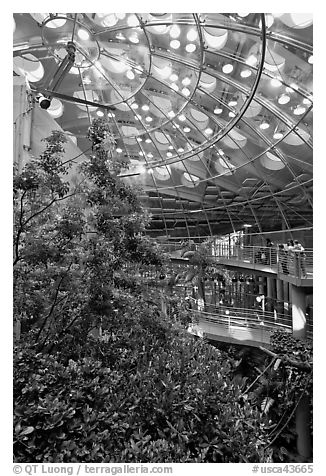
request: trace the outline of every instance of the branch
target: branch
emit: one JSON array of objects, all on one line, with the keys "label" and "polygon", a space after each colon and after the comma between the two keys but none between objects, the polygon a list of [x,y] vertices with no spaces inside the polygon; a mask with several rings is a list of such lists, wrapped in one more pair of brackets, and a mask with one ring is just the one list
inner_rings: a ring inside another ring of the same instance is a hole
[{"label": "branch", "polygon": [[34,218],[45,211],[47,209],[51,206],[53,205],[53,203],[61,201],[71,197],[77,194],[77,192],[75,192],[73,193],[60,198],[54,198],[53,200],[40,210],[39,210],[29,217],[23,224],[23,226],[24,226]]},{"label": "branch", "polygon": [[25,190],[22,195],[20,201],[20,208],[19,221],[20,227],[18,230],[15,242],[15,259],[13,265],[14,267],[20,259],[19,252],[19,245],[20,237],[23,231],[23,227],[24,225],[22,221],[23,215],[23,200],[27,192],[27,190]]},{"label": "branch", "polygon": [[53,312],[55,307],[60,301],[57,301],[58,296],[61,284],[65,277],[65,276],[69,271],[72,264],[72,261],[69,265],[68,269],[65,272],[63,276],[61,276],[61,278],[57,287],[55,294],[54,300],[48,314],[45,318],[42,324],[36,337],[36,342],[38,342],[38,340],[46,324]]},{"label": "branch", "polygon": [[265,448],[265,449],[271,446],[278,437],[287,426],[292,418],[301,400],[304,395],[309,382],[309,380],[307,380],[306,384],[303,390],[300,395],[300,396],[289,417],[285,423],[276,435],[269,443]]},{"label": "branch", "polygon": [[275,356],[271,361],[265,368],[264,370],[260,372],[260,373],[257,377],[249,386],[242,394],[241,396],[246,395],[244,394],[248,393],[249,389],[253,387],[253,386],[259,379],[271,366],[274,362],[275,360]]},{"label": "branch", "polygon": [[308,372],[312,371],[312,366],[308,363],[298,361],[286,356],[280,356],[277,354],[261,346],[258,348],[267,354],[273,357],[281,360],[285,363],[292,365],[292,366],[304,371]]}]

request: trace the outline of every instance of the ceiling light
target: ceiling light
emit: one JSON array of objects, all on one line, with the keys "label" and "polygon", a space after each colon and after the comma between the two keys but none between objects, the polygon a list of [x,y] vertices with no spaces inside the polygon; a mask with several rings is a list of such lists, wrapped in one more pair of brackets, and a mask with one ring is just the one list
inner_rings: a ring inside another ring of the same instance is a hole
[{"label": "ceiling light", "polygon": [[249,13],[237,13],[237,15],[241,17],[245,17],[249,15]]},{"label": "ceiling light", "polygon": [[223,73],[228,74],[232,72],[233,70],[233,65],[231,64],[227,64],[223,66],[222,69]]},{"label": "ceiling light", "polygon": [[235,117],[235,113],[231,111],[229,113],[229,117]]},{"label": "ceiling light", "polygon": [[169,32],[170,36],[175,39],[179,37],[180,33],[180,29],[178,25],[172,25]]},{"label": "ceiling light", "polygon": [[195,51],[196,49],[196,45],[191,43],[190,43],[188,44],[187,44],[185,48],[187,52],[191,53]]},{"label": "ceiling light", "polygon": [[273,138],[277,140],[283,138],[283,134],[280,132],[276,132],[275,134],[274,132]]},{"label": "ceiling light", "polygon": [[259,127],[264,130],[269,128],[270,126],[270,124],[266,122],[262,122],[264,123],[261,123]]},{"label": "ceiling light", "polygon": [[168,113],[168,117],[172,118],[175,117],[175,113],[173,111],[169,111]]},{"label": "ceiling light", "polygon": [[187,88],[183,88],[182,90],[182,94],[185,96],[189,96],[190,94],[190,90]]},{"label": "ceiling light", "polygon": [[223,109],[218,107],[214,109],[214,114],[221,114],[223,111]]},{"label": "ceiling light", "polygon": [[178,40],[172,40],[170,43],[171,48],[176,49],[178,49],[180,46],[180,41]]},{"label": "ceiling light", "polygon": [[100,117],[103,117],[104,116],[104,112],[101,110],[97,110],[96,114]]},{"label": "ceiling light", "polygon": [[267,28],[269,28],[273,25],[274,21],[274,16],[271,14],[265,14],[265,20]]},{"label": "ceiling light", "polygon": [[101,25],[107,27],[115,26],[118,21],[116,14],[98,14],[98,15],[101,19]]},{"label": "ceiling light", "polygon": [[184,176],[186,180],[196,182],[200,179],[198,178],[200,177],[187,173],[188,172],[184,173]]},{"label": "ceiling light", "polygon": [[310,105],[311,105],[311,100],[308,98],[304,98],[303,100],[303,104]]},{"label": "ceiling light", "polygon": [[133,80],[135,77],[135,75],[132,70],[128,70],[126,73],[127,78],[131,80]]},{"label": "ceiling light", "polygon": [[293,90],[298,90],[299,88],[299,86],[295,83],[291,83],[290,86]]},{"label": "ceiling light", "polygon": [[177,76],[174,72],[170,77],[170,80],[174,82],[178,80],[178,74]]},{"label": "ceiling light", "polygon": [[171,144],[168,148],[171,150],[175,149],[174,148]]},{"label": "ceiling light", "polygon": [[184,126],[183,131],[187,133],[190,132],[191,129],[189,127],[185,127]]},{"label": "ceiling light", "polygon": [[90,36],[89,32],[87,30],[83,29],[79,29],[77,33],[78,37],[82,40],[86,40],[85,41],[89,40]]},{"label": "ceiling light", "polygon": [[220,155],[224,155],[224,151],[222,149],[218,149],[219,156]]},{"label": "ceiling light", "polygon": [[192,41],[191,42],[196,40],[198,36],[197,31],[194,29],[192,29],[188,31],[187,36],[188,41]]},{"label": "ceiling light", "polygon": [[152,157],[153,159],[153,154],[152,153],[148,153],[147,156],[147,157],[151,159]]},{"label": "ceiling light", "polygon": [[148,116],[144,119],[148,122],[152,122],[153,118],[149,116]]},{"label": "ceiling light", "polygon": [[58,28],[62,26],[66,23],[66,19],[61,18],[57,18],[50,21],[48,21],[45,25],[46,27],[51,28]]},{"label": "ceiling light", "polygon": [[137,35],[135,33],[133,36],[132,34],[129,38],[129,39],[132,43],[137,44],[139,43],[139,39]]},{"label": "ceiling light", "polygon": [[251,66],[255,66],[257,64],[258,60],[256,56],[252,54],[247,58],[246,63],[247,64]]},{"label": "ceiling light", "polygon": [[313,64],[313,55],[310,55],[308,59],[308,63],[311,64]]},{"label": "ceiling light", "polygon": [[205,130],[205,134],[207,135],[211,135],[213,132],[214,131],[210,128],[208,128]]},{"label": "ceiling light", "polygon": [[278,103],[283,105],[288,103],[290,100],[291,99],[289,95],[285,94],[283,94],[279,97],[278,102]]},{"label": "ceiling light", "polygon": [[154,173],[153,172],[153,170],[154,169],[151,168],[147,169],[147,172],[150,174]]},{"label": "ceiling light", "polygon": [[143,156],[144,155],[142,151],[140,151],[139,154],[139,156]]},{"label": "ceiling light", "polygon": [[230,101],[228,104],[231,108],[232,107],[237,105],[237,101],[235,100]]},{"label": "ceiling light", "polygon": [[187,86],[191,84],[191,79],[189,77],[185,77],[182,81],[182,84],[185,86]]},{"label": "ceiling light", "polygon": [[137,19],[136,15],[132,14],[130,15],[129,15],[127,19],[127,23],[130,27],[134,27],[139,25],[138,19]]},{"label": "ceiling light", "polygon": [[171,87],[174,91],[178,91],[179,89],[179,88],[176,83],[172,83],[171,86]]},{"label": "ceiling light", "polygon": [[119,40],[125,40],[125,36],[120,32],[116,34],[116,38]]},{"label": "ceiling light", "polygon": [[167,157],[171,157],[174,155],[170,152],[167,152],[166,156],[167,154]]},{"label": "ceiling light", "polygon": [[117,13],[115,14],[116,16],[119,20],[123,20],[125,18],[126,14],[124,13]]},{"label": "ceiling light", "polygon": [[153,141],[149,138],[148,138],[144,141],[147,143],[151,143]]},{"label": "ceiling light", "polygon": [[271,82],[271,86],[276,87],[280,87],[282,84],[280,80],[276,78],[272,78],[274,79],[271,79],[270,84]]},{"label": "ceiling light", "polygon": [[145,105],[142,106],[142,110],[147,111],[149,110],[149,106],[145,104]]},{"label": "ceiling light", "polygon": [[177,118],[181,121],[185,121],[186,119],[186,117],[182,114]]},{"label": "ceiling light", "polygon": [[121,148],[117,148],[116,151],[118,153],[122,153],[122,149]]},{"label": "ceiling light", "polygon": [[246,78],[250,76],[251,76],[252,73],[251,70],[250,70],[246,69],[248,70],[244,70],[240,73],[241,77]]},{"label": "ceiling light", "polygon": [[141,137],[137,137],[137,139],[136,139],[138,142],[142,142],[142,138]]},{"label": "ceiling light", "polygon": [[132,109],[138,109],[138,107],[139,107],[137,103],[133,103],[131,106]]},{"label": "ceiling light", "polygon": [[179,149],[178,147],[178,152],[180,153],[184,152],[184,150],[181,146]]},{"label": "ceiling light", "polygon": [[303,114],[306,110],[306,108],[302,106],[298,106],[294,109],[293,113],[296,115],[299,115]]}]

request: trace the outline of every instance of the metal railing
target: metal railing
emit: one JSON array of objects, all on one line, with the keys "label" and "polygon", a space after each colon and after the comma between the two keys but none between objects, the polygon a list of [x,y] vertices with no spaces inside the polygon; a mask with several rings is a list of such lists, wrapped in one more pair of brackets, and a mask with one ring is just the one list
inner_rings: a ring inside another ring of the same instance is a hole
[{"label": "metal railing", "polygon": [[[259,265],[267,267],[271,269],[275,272],[285,274],[302,279],[305,278],[313,278],[313,249],[307,249],[304,251],[280,249],[275,247],[251,246],[241,246],[224,243],[212,243],[211,248],[211,254],[207,257],[217,261],[230,260],[255,265]],[[163,252],[176,254],[181,257],[188,251],[195,251],[199,245],[194,243],[189,244],[185,242],[172,242],[168,243],[161,243],[160,246]]]},{"label": "metal railing", "polygon": [[237,309],[227,309],[216,314],[203,311],[192,311],[193,319],[193,323],[189,328],[189,332],[197,335],[204,336],[218,340],[233,342],[245,343],[248,345],[270,345],[270,335],[277,330],[282,330],[289,333],[292,333],[292,326],[285,316],[283,320],[272,320],[271,316],[262,315],[253,311],[248,309],[245,313],[243,309],[237,310],[242,312],[242,315],[236,313]]},{"label": "metal railing", "polygon": [[292,329],[292,320],[291,316],[279,313],[267,311],[263,311],[260,309],[250,309],[230,307],[221,306],[217,307],[210,305],[206,305],[204,310],[191,310],[194,316],[198,315],[203,316],[208,316],[216,320],[216,319],[221,321],[239,325],[247,325],[259,326],[263,325],[275,329],[281,327]]}]

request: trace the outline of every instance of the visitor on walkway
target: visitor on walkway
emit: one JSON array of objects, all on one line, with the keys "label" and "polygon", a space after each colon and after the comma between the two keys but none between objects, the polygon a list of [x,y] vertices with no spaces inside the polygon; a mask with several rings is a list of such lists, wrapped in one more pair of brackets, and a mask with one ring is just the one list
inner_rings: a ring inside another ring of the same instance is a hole
[{"label": "visitor on walkway", "polygon": [[275,265],[276,263],[276,250],[274,246],[274,243],[268,238],[266,239],[267,255],[267,264],[271,265]]},{"label": "visitor on walkway", "polygon": [[283,274],[289,274],[289,272],[287,266],[287,262],[288,258],[287,257],[287,252],[283,244],[279,244],[279,262],[280,262]]},{"label": "visitor on walkway", "polygon": [[295,274],[294,259],[294,243],[292,239],[289,239],[287,242],[286,248],[287,254],[287,267],[289,271],[289,274]]},{"label": "visitor on walkway", "polygon": [[294,245],[293,249],[295,258],[295,268],[296,276],[301,277],[306,277],[305,260],[306,255],[305,254],[305,250],[301,243],[300,244],[298,240],[294,240]]}]

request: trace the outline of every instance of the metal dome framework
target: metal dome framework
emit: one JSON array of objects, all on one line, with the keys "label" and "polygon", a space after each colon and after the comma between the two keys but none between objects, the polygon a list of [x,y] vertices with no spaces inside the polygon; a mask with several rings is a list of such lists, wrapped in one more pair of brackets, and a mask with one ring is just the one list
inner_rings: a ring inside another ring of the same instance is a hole
[{"label": "metal dome framework", "polygon": [[107,117],[116,140],[115,160],[123,159],[129,161],[129,169],[122,173],[125,181],[142,185],[144,192],[141,198],[153,217],[150,231],[153,236],[188,237],[213,235],[237,231],[248,224],[257,232],[312,226],[312,19],[310,14],[202,13],[131,14],[61,13],[57,14],[15,14],[14,49],[14,74],[26,77],[33,92],[51,97],[51,105],[47,111],[67,134],[75,139],[81,151],[88,151],[87,130],[94,117]]}]

